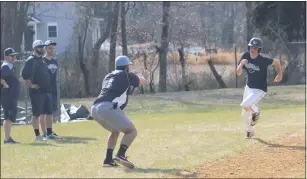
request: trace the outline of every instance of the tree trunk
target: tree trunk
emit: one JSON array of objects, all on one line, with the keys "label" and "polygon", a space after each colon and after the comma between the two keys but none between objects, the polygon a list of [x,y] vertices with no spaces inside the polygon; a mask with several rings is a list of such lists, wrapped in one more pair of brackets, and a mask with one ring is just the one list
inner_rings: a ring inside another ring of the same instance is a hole
[{"label": "tree trunk", "polygon": [[209,61],[208,59],[208,64],[216,80],[221,88],[227,88],[226,84],[224,82],[221,77],[216,70],[211,59],[211,56]]},{"label": "tree trunk", "polygon": [[[147,71],[148,70],[147,65],[147,55],[144,51],[143,56],[143,60],[144,70]],[[142,85],[140,85],[140,93],[143,94],[145,93],[144,88],[144,86]]]},{"label": "tree trunk", "polygon": [[117,29],[118,23],[119,7],[119,3],[121,2],[116,2],[115,4],[112,23],[111,32],[110,48],[109,55],[109,72],[112,72],[115,68],[116,49]]},{"label": "tree trunk", "polygon": [[91,95],[96,95],[95,93],[99,91],[100,90],[96,90],[99,89],[98,84],[100,85],[101,83],[101,78],[98,77],[105,75],[100,73],[98,76],[98,62],[100,58],[99,55],[99,50],[101,46],[109,36],[110,34],[111,27],[113,15],[112,12],[113,2],[109,1],[107,5],[107,6],[109,10],[107,22],[107,24],[104,29],[103,27],[105,26],[102,24],[101,25],[100,32],[101,36],[100,37],[96,42],[92,50],[93,55],[92,56],[92,60],[90,74],[91,83],[90,92]]},{"label": "tree trunk", "polygon": [[21,47],[23,34],[26,28],[27,21],[27,17],[28,9],[30,5],[30,2],[26,2],[20,1],[22,2],[1,2],[1,58],[3,58],[3,52],[5,48],[11,47],[15,49],[15,50],[19,52],[21,51]]},{"label": "tree trunk", "polygon": [[184,88],[185,91],[189,91],[189,87],[187,83],[185,69],[185,63],[186,65],[184,55],[184,49],[182,45],[182,47],[178,49],[180,59],[179,59],[181,64],[182,74],[182,84]]},{"label": "tree trunk", "polygon": [[253,24],[252,19],[253,2],[247,1],[245,2],[246,10],[246,22],[247,28],[246,30],[247,34],[246,38],[247,42],[248,43],[253,36],[254,32]]},{"label": "tree trunk", "polygon": [[127,43],[126,28],[126,18],[125,20],[126,15],[125,4],[127,2],[121,2],[121,26],[122,42],[122,51],[123,55],[127,56],[128,54]]},{"label": "tree trunk", "polygon": [[80,68],[83,74],[84,84],[86,95],[88,95],[90,94],[89,79],[89,73],[84,62],[84,50],[85,42],[87,35],[87,27],[89,26],[86,26],[85,33],[83,37],[83,40],[81,36],[78,37],[78,49],[79,53],[78,55]]},{"label": "tree trunk", "polygon": [[159,50],[160,71],[159,76],[159,88],[160,92],[166,92],[167,90],[167,58],[169,39],[169,27],[170,9],[170,2],[166,1],[164,1],[163,4],[163,10],[162,29],[161,42],[161,46]]}]

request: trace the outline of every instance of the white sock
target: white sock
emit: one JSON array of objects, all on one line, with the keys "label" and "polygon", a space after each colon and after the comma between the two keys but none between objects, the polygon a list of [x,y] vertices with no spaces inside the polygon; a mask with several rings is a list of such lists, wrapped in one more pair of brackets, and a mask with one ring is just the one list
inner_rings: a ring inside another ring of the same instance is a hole
[{"label": "white sock", "polygon": [[252,114],[252,112],[251,111],[247,111],[243,109],[242,110],[242,116],[246,131],[249,132],[253,132],[254,130],[253,126],[251,126]]}]

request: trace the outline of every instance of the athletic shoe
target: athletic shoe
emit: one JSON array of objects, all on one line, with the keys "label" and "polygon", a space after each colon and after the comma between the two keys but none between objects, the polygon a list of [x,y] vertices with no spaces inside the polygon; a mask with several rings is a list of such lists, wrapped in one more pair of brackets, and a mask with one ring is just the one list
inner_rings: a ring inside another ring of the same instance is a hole
[{"label": "athletic shoe", "polygon": [[128,158],[123,156],[118,156],[118,154],[114,159],[114,161],[118,164],[120,164],[128,168],[133,169],[134,168],[134,164],[126,159]]},{"label": "athletic shoe", "polygon": [[35,137],[35,141],[46,141],[48,139],[43,135],[41,136],[37,136]]},{"label": "athletic shoe", "polygon": [[107,161],[105,158],[103,165],[103,167],[118,167],[119,165],[118,164],[113,161],[115,160]]},{"label": "athletic shoe", "polygon": [[63,138],[59,136],[55,133],[52,133],[48,135],[46,134],[45,133],[46,138],[51,139],[61,139]]},{"label": "athletic shoe", "polygon": [[14,140],[10,137],[8,140],[4,140],[4,144],[17,144],[20,143]]},{"label": "athletic shoe", "polygon": [[255,113],[252,114],[252,118],[251,125],[252,126],[256,125],[259,119],[260,114],[260,110],[259,112]]},{"label": "athletic shoe", "polygon": [[245,139],[251,139],[255,134],[255,132],[246,132],[246,136]]}]

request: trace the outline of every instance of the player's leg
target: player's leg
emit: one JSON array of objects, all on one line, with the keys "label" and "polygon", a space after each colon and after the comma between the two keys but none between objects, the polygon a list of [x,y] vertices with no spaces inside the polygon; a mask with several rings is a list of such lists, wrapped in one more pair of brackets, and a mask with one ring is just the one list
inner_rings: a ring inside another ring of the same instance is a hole
[{"label": "player's leg", "polygon": [[253,127],[257,122],[257,121],[259,118],[260,110],[256,105],[265,95],[266,93],[264,91],[257,89],[251,89],[248,91],[250,91],[246,98],[245,98],[241,104],[242,107],[246,109],[244,110],[248,110],[252,113],[251,124]]},{"label": "player's leg", "polygon": [[63,138],[53,133],[52,127],[53,121],[53,115],[52,115],[54,107],[53,105],[53,101],[51,93],[47,93],[49,94],[45,94],[46,98],[44,106],[44,113],[46,113],[46,128],[47,132],[46,134],[49,140],[50,139],[60,139]]},{"label": "player's leg", "polygon": [[35,140],[38,141],[42,141],[47,139],[45,138],[40,135],[39,128],[39,118],[42,112],[42,97],[40,93],[35,93],[37,94],[30,94],[30,100],[32,108],[32,124],[35,135]]},{"label": "player's leg", "polygon": [[39,121],[44,138],[45,137],[47,137],[45,135],[47,131],[46,130],[46,116],[47,115],[43,114],[39,116]]},{"label": "player's leg", "polygon": [[52,136],[55,136],[53,137],[60,139],[58,138],[63,138],[59,136],[54,132],[52,125],[53,127],[54,118],[54,114],[56,114],[58,108],[57,103],[57,97],[56,95],[52,95],[52,120],[49,121],[48,119],[46,127],[51,129]]},{"label": "player's leg", "polygon": [[242,114],[246,129],[247,135],[246,137],[249,138],[253,136],[254,134],[254,129],[252,123],[252,119],[254,112],[255,111],[259,110],[255,104],[258,102],[264,97],[265,94],[266,93],[261,90],[255,89],[251,89],[247,87],[245,90],[246,90],[246,95],[245,95],[241,104],[242,110]]},{"label": "player's leg", "polygon": [[3,124],[5,136],[4,143],[6,144],[10,143],[11,144],[15,144],[20,142],[16,142],[11,136],[11,132],[12,122],[14,122],[16,121],[17,111],[17,99],[9,99],[11,100],[6,102],[8,103],[6,104],[3,103],[2,105],[4,113],[4,124]]},{"label": "player's leg", "polygon": [[116,129],[124,133],[124,135],[121,141],[120,147],[116,156],[114,159],[117,162],[131,169],[134,168],[134,164],[127,159],[126,154],[127,149],[128,149],[136,137],[137,135],[137,131],[135,127],[131,121],[125,114],[122,110],[118,109],[113,110],[115,111],[114,116],[115,114],[115,120],[112,121],[112,125],[116,127]]},{"label": "player's leg", "polygon": [[119,136],[119,132],[115,130],[113,126],[105,119],[111,117],[111,115],[107,113],[111,113],[110,110],[113,106],[112,103],[106,104],[108,103],[104,104],[97,104],[92,106],[91,111],[92,116],[96,122],[100,124],[102,127],[111,132],[107,140],[107,147],[106,156],[104,160],[103,165],[105,167],[116,167],[119,165],[115,163],[113,159],[113,152],[117,142]]},{"label": "player's leg", "polygon": [[[252,114],[250,109],[249,107],[243,106],[241,104],[242,110],[242,117],[245,128],[247,138],[251,136],[250,135],[254,133],[254,129],[253,128],[250,124],[251,122],[251,118]],[[250,88],[246,85],[244,91],[243,98],[243,102],[251,92]]]}]

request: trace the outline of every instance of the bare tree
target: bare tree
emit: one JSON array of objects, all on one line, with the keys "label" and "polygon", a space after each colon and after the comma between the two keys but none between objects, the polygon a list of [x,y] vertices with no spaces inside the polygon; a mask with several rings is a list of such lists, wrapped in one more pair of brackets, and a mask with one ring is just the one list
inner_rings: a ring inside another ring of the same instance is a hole
[{"label": "bare tree", "polygon": [[167,90],[167,58],[169,39],[169,28],[170,10],[170,3],[171,2],[165,1],[163,3],[163,9],[162,26],[161,45],[159,49],[159,56],[160,66],[159,85],[159,91],[164,92],[168,91]]},{"label": "bare tree", "polygon": [[189,91],[189,86],[187,82],[187,81],[186,77],[187,78],[185,69],[186,61],[184,57],[184,48],[182,42],[181,44],[181,48],[178,48],[179,58],[181,64],[182,78],[182,83],[185,90],[185,91]]},{"label": "bare tree", "polygon": [[118,24],[119,6],[119,4],[121,2],[116,2],[115,5],[113,13],[112,23],[111,32],[110,48],[109,57],[109,72],[113,71],[115,67],[116,49],[117,30]]},{"label": "bare tree", "polygon": [[78,56],[80,68],[83,74],[84,84],[86,95],[88,95],[90,94],[89,77],[89,71],[86,67],[86,65],[84,61],[84,54],[86,41],[88,33],[88,29],[90,24],[91,16],[90,11],[89,2],[84,2],[83,6],[86,6],[84,14],[81,14],[80,23],[79,23],[81,27],[80,28],[78,35]]},{"label": "bare tree", "polygon": [[112,20],[113,14],[112,12],[113,2],[110,1],[106,2],[95,2],[95,5],[93,1],[92,3],[92,8],[94,9],[98,9],[96,14],[93,15],[97,18],[100,19],[100,36],[98,40],[96,41],[94,46],[92,50],[93,50],[92,60],[91,66],[93,67],[90,72],[91,72],[90,79],[91,77],[91,94],[94,95],[99,92],[98,89],[98,84],[100,84],[102,78],[97,78],[103,76],[103,74],[98,74],[98,62],[100,58],[99,55],[99,50],[101,46],[106,40],[109,37],[111,29]]},{"label": "bare tree", "polygon": [[[130,10],[134,7],[135,7],[136,2],[135,4],[135,2],[123,2],[125,1],[121,2],[121,26],[122,42],[122,51],[123,55],[127,56],[128,54],[127,42],[127,38],[126,21],[126,15],[129,10]],[[127,7],[126,9],[126,5],[127,3]],[[132,3],[134,4],[131,4]]]},{"label": "bare tree", "polygon": [[252,14],[253,8],[253,2],[249,1],[247,1],[245,2],[246,10],[246,25],[247,29],[246,30],[247,34],[246,39],[247,37],[247,44],[251,38],[252,38],[254,33],[253,24]]},{"label": "bare tree", "polygon": [[1,56],[3,56],[3,52],[5,48],[10,47],[8,46],[15,48],[15,50],[21,52],[22,37],[27,25],[29,13],[28,12],[29,7],[34,4],[32,2],[22,1],[14,1],[11,2],[7,1],[5,2],[1,2]]}]

